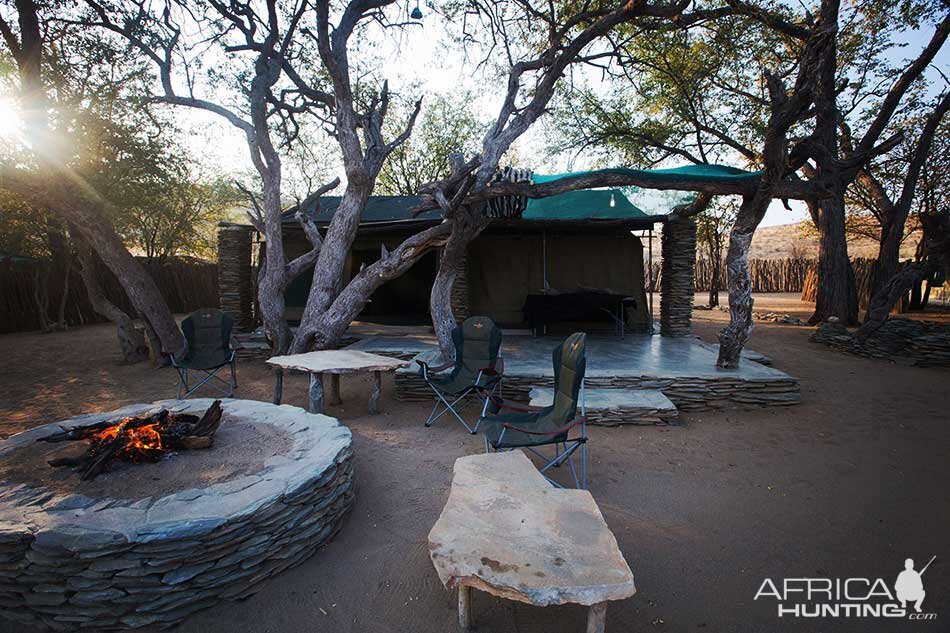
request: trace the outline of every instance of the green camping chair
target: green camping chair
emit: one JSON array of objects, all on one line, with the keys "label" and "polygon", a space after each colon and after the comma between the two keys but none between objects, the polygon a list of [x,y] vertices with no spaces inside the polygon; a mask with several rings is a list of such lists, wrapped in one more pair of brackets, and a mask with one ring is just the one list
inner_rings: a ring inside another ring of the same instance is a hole
[{"label": "green camping chair", "polygon": [[[233,327],[233,317],[217,309],[209,308],[196,310],[183,320],[181,328],[188,345],[187,354],[182,358],[171,357],[172,363],[179,375],[178,399],[186,398],[206,384],[231,398],[237,385],[235,362],[235,352],[230,345],[231,332]],[[189,371],[200,372],[206,375],[193,386],[189,384]],[[230,366],[231,378],[227,381],[217,376],[218,371],[225,366]]]},{"label": "green camping chair", "polygon": [[[555,389],[553,405],[543,408],[511,405],[498,398],[486,399],[480,422],[483,426],[486,452],[524,448],[544,460],[544,465],[540,469],[541,474],[556,487],[563,487],[546,474],[552,468],[567,463],[577,488],[586,489],[587,479],[587,438],[584,395],[586,333],[574,333],[553,350],[554,382]],[[581,454],[580,476],[576,471],[571,457],[579,450]],[[547,455],[538,449],[547,446],[554,446],[554,456]],[[580,405],[580,416],[576,414]],[[495,414],[488,413],[491,408]]]},{"label": "green camping chair", "polygon": [[[472,434],[477,433],[478,423],[472,428],[459,412],[467,399],[476,394],[494,395],[500,387],[503,373],[503,361],[500,355],[501,331],[490,318],[474,316],[467,319],[453,331],[452,337],[456,353],[456,361],[437,367],[432,367],[420,360],[415,361],[420,365],[420,376],[433,391],[437,399],[424,426],[430,426],[443,415],[450,413]],[[439,376],[438,374],[450,368],[451,372]]]}]

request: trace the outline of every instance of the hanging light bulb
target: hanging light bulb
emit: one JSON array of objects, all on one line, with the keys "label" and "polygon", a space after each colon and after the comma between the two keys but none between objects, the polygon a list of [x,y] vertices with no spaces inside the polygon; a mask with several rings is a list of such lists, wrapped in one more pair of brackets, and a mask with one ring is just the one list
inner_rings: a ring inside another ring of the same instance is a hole
[{"label": "hanging light bulb", "polygon": [[616,205],[615,196],[614,192],[611,192],[611,194],[609,202],[609,206],[613,209]]},{"label": "hanging light bulb", "polygon": [[420,20],[423,18],[423,14],[421,11],[418,0],[414,9],[410,12],[410,17],[415,20]]}]

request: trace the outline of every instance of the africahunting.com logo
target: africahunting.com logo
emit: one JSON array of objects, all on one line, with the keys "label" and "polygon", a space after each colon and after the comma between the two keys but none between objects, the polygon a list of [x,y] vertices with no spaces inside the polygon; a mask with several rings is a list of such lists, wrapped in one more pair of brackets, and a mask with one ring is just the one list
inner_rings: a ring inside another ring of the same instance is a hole
[{"label": "africahunting.com logo", "polygon": [[880,578],[787,578],[776,581],[766,577],[755,596],[755,600],[774,598],[777,602],[777,617],[810,618],[863,618],[871,617],[904,618],[915,620],[934,620],[938,614],[921,611],[926,594],[923,585],[922,576],[936,557],[934,556],[920,571],[916,571],[913,559],[906,559],[903,570],[897,577],[892,590],[889,584]]}]

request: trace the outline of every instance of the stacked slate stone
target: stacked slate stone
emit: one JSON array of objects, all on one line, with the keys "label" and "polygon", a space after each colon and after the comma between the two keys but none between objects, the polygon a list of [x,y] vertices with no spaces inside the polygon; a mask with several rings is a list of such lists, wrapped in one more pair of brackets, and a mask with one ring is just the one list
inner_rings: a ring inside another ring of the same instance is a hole
[{"label": "stacked slate stone", "polygon": [[807,324],[807,322],[799,318],[783,313],[768,312],[764,313],[760,312],[753,312],[753,319],[782,324],[797,325],[802,326]]},{"label": "stacked slate stone", "polygon": [[[647,389],[660,390],[681,410],[698,410],[737,407],[778,406],[792,405],[800,402],[799,382],[791,377],[768,379],[743,379],[724,374],[713,378],[687,377],[612,376],[588,376],[584,382],[588,389],[613,389],[630,390]],[[405,369],[395,372],[396,399],[403,401],[432,402],[433,393],[413,369]],[[553,388],[553,377],[537,376],[518,376],[506,374],[503,380],[504,398],[517,402],[527,402],[532,388]]]},{"label": "stacked slate stone", "polygon": [[450,306],[456,320],[460,323],[470,316],[468,289],[467,257],[453,283],[450,296]]},{"label": "stacked slate stone", "polygon": [[[595,389],[587,388],[585,396],[586,410],[586,418],[589,424],[604,426],[616,426],[629,424],[640,425],[661,425],[674,423],[678,415],[678,408],[659,390]],[[554,394],[553,389],[534,388],[530,392],[530,407],[546,407],[552,405]]]},{"label": "stacked slate stone", "polygon": [[221,224],[218,230],[218,276],[220,309],[231,314],[235,321],[235,327],[240,330],[250,329],[253,325],[252,309],[253,299],[251,260],[251,228],[246,226],[227,224]]},{"label": "stacked slate stone", "polygon": [[[284,426],[295,442],[290,452],[267,460],[261,471],[201,489],[190,489],[159,498],[134,500],[92,499],[78,494],[65,497],[21,484],[3,484],[0,495],[0,615],[27,625],[43,625],[55,631],[109,631],[143,627],[169,628],[193,613],[228,599],[242,599],[257,592],[262,581],[306,560],[338,531],[353,499],[351,433],[331,417],[308,414],[300,408],[234,400],[225,402],[225,414],[250,416],[250,420]],[[46,425],[0,442],[0,458],[9,459],[9,454],[27,442],[60,429],[59,425]],[[98,417],[138,415],[147,410],[140,404]],[[208,405],[210,400],[194,400],[185,405],[189,410]],[[95,422],[93,415],[60,424]],[[174,400],[155,404],[173,408]]]},{"label": "stacked slate stone", "polygon": [[665,336],[690,336],[690,324],[694,295],[694,283],[696,248],[696,225],[692,219],[680,219],[664,225],[662,235],[662,246],[660,326],[661,334]]},{"label": "stacked slate stone", "polygon": [[861,356],[886,359],[901,364],[925,367],[932,366],[950,366],[950,325],[938,322],[893,317],[889,319],[863,343],[859,342],[853,334],[837,321],[824,322],[812,335],[810,340],[828,345],[836,349]]}]

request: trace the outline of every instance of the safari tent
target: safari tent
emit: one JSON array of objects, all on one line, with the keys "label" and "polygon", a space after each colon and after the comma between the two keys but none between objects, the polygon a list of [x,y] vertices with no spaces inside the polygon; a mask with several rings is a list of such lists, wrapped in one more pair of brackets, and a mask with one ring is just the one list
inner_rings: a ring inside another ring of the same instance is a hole
[{"label": "safari tent", "polygon": [[[649,215],[632,203],[622,189],[589,189],[529,200],[520,217],[494,217],[485,231],[470,244],[464,271],[455,281],[451,306],[458,319],[475,314],[488,316],[506,328],[534,327],[539,314],[543,315],[544,329],[568,329],[582,322],[587,329],[617,330],[622,317],[624,332],[653,331],[652,302],[646,291],[645,263],[654,257],[654,226],[663,223],[660,328],[662,334],[682,335],[689,332],[696,227],[690,219],[666,225],[671,215]],[[412,214],[420,199],[414,196],[374,196],[368,201],[346,264],[346,280],[380,257],[381,248],[394,249],[405,237],[442,221],[437,211]],[[238,314],[238,323],[246,327],[254,324],[253,295],[254,265],[266,245],[251,226],[227,224],[219,230],[219,258],[222,308]],[[429,294],[437,269],[439,252],[433,250],[404,275],[378,288],[358,319],[391,324],[429,323]],[[289,209],[283,217],[285,251],[290,259],[311,248],[294,215],[296,209]],[[287,288],[286,297],[288,321],[300,320],[309,291],[312,275],[304,273]],[[322,230],[330,223],[341,198],[326,195],[319,200],[319,208],[306,210]]]}]

